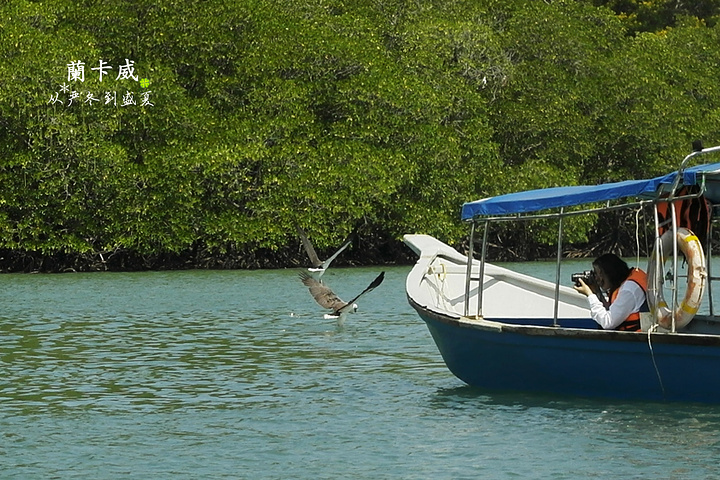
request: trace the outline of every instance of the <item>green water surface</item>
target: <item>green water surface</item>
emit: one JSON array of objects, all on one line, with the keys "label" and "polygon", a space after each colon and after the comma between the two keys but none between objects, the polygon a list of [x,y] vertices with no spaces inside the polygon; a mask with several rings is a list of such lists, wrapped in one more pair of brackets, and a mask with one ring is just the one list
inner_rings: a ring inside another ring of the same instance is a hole
[{"label": "green water surface", "polygon": [[[297,271],[208,271],[0,276],[0,479],[336,479],[617,478],[720,478],[720,406],[627,403],[482,391],[465,386],[446,369],[428,332],[405,300],[404,283],[409,267],[388,267],[385,282],[360,302],[360,310],[341,327],[326,319],[297,278]],[[362,290],[378,273],[378,268],[332,269],[324,278],[345,299]],[[552,264],[532,266],[555,274]]]}]

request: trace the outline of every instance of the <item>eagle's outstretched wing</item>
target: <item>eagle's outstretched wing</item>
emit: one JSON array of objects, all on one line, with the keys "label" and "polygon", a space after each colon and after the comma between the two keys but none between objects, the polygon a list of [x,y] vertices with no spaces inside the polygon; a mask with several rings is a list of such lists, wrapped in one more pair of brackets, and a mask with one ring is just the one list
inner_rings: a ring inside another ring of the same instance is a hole
[{"label": "eagle's outstretched wing", "polygon": [[343,316],[356,308],[355,303],[361,296],[371,291],[383,282],[385,272],[381,272],[364,290],[350,301],[346,302],[341,299],[324,283],[314,278],[305,271],[301,271],[299,275],[303,284],[308,287],[311,295],[320,306],[332,310],[334,315],[339,316]]},{"label": "eagle's outstretched wing", "polygon": [[338,250],[326,260],[320,260],[314,248],[305,231],[297,224],[295,224],[296,229],[311,263],[313,271],[320,273],[315,278],[319,278],[330,265],[337,256],[351,244],[351,239],[349,236]]},{"label": "eagle's outstretched wing", "polygon": [[355,297],[344,305],[341,309],[335,311],[337,312],[341,312],[349,307],[352,308],[356,301],[362,296],[367,293],[371,291],[382,283],[384,279],[385,272],[383,271],[371,282],[369,286],[365,288],[362,292]]}]

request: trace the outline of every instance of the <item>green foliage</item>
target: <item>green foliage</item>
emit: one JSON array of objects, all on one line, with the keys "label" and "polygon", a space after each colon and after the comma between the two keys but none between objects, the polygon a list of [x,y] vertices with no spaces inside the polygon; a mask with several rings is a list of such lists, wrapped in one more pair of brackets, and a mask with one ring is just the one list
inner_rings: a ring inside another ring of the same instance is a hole
[{"label": "green foliage", "polygon": [[603,5],[612,9],[626,25],[631,33],[644,32],[657,32],[683,23],[684,19],[692,18],[699,22],[715,25],[720,14],[720,0],[698,0],[690,2],[679,2],[675,0],[594,0],[594,5]]},{"label": "green foliage", "polygon": [[[0,248],[45,252],[106,252],[123,249],[140,253],[181,252],[200,245],[219,252],[257,248],[281,250],[294,235],[294,221],[304,226],[320,249],[337,243],[355,229],[365,227],[395,238],[409,232],[425,232],[458,243],[467,231],[458,219],[461,202],[508,191],[647,176],[672,169],[696,137],[713,144],[720,136],[718,28],[711,20],[717,9],[711,1],[668,14],[669,2],[602,2],[605,6],[569,1],[498,0],[437,2],[312,0],[306,2],[247,0],[240,2],[187,0],[131,1],[10,0],[0,6],[0,175]],[[510,241],[554,243],[554,225],[538,223],[524,232],[495,232]],[[107,91],[135,94],[137,105],[125,106],[84,102],[87,92],[101,96]],[[593,221],[571,219],[564,225],[571,241],[585,241]],[[133,80],[116,79],[119,65],[134,60],[137,75],[151,81],[146,89]],[[68,80],[68,63],[85,61],[85,82]],[[101,59],[114,67],[102,82],[94,68]],[[82,93],[71,106],[62,85]],[[148,91],[153,106],[140,106],[139,96]]]}]

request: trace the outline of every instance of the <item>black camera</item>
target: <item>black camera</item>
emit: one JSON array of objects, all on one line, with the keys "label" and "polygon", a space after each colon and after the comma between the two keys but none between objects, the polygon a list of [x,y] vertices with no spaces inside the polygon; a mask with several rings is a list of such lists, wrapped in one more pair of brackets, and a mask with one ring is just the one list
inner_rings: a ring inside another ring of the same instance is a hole
[{"label": "black camera", "polygon": [[576,286],[580,286],[579,280],[582,279],[585,283],[589,285],[595,282],[595,272],[592,270],[588,270],[580,273],[574,273],[570,276],[572,281]]}]

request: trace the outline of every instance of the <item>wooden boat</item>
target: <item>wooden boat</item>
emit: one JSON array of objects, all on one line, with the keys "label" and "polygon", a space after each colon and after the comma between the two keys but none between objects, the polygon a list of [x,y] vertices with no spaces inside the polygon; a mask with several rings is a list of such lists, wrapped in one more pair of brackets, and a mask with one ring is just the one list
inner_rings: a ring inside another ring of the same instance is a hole
[{"label": "wooden boat", "polygon": [[[470,224],[470,250],[466,256],[428,235],[406,235],[403,240],[420,257],[405,281],[409,303],[424,320],[450,372],[468,384],[489,389],[531,391],[584,396],[650,400],[720,402],[720,318],[715,315],[712,298],[712,281],[711,268],[711,224],[679,214],[690,204],[705,206],[709,217],[720,200],[720,162],[691,166],[697,157],[720,152],[720,146],[707,148],[694,144],[695,150],[683,160],[678,170],[661,177],[592,186],[571,186],[514,193],[463,204],[462,219]],[[590,318],[587,298],[573,290],[568,273],[562,276],[562,220],[572,215],[582,215],[623,208],[650,211],[655,222],[649,229],[654,245],[647,269],[649,273],[648,300],[652,313],[639,332],[603,330]],[[485,262],[488,231],[499,222],[538,220],[556,217],[559,227],[555,279],[536,278]],[[683,273],[683,251],[689,259],[688,242],[680,237],[689,228],[691,234],[700,228],[706,240]],[[479,258],[475,259],[475,236],[482,229]],[[690,304],[697,301],[698,292],[702,298],[702,305]],[[685,312],[699,307],[699,312]]]}]

